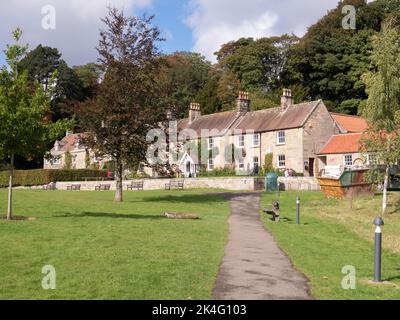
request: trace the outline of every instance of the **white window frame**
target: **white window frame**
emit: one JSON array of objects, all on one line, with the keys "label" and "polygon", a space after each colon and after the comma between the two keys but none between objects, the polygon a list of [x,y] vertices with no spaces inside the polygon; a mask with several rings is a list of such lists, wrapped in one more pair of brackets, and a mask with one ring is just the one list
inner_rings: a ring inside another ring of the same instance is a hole
[{"label": "white window frame", "polygon": [[[353,166],[353,155],[351,154],[348,154],[344,155],[343,159],[345,167],[346,166]],[[351,157],[351,164],[348,164],[348,157]]]},{"label": "white window frame", "polygon": [[61,157],[59,156],[54,157],[51,161],[51,164],[54,165],[61,165]]},{"label": "white window frame", "polygon": [[253,137],[253,146],[255,147],[259,147],[260,145],[260,135],[258,134],[254,134]]},{"label": "white window frame", "polygon": [[238,138],[238,147],[240,148],[244,148],[245,146],[245,135],[240,135]]},{"label": "white window frame", "polygon": [[[260,157],[257,156],[253,157],[253,169],[256,165],[259,166],[259,158]],[[257,159],[257,161],[254,160]]]},{"label": "white window frame", "polygon": [[208,150],[212,150],[214,147],[215,143],[214,138],[210,137],[208,140]]},{"label": "white window frame", "polygon": [[239,160],[238,165],[239,170],[244,170],[245,168],[245,164],[244,159],[240,159],[242,160]]},{"label": "white window frame", "polygon": [[281,130],[277,132],[277,145],[285,145],[286,143],[286,132]]},{"label": "white window frame", "polygon": [[[286,168],[286,155],[282,154],[277,156],[277,167],[280,168]],[[283,165],[280,164],[283,163]]]},{"label": "white window frame", "polygon": [[215,165],[214,163],[214,159],[210,158],[208,161],[208,170],[210,171],[214,170]]}]

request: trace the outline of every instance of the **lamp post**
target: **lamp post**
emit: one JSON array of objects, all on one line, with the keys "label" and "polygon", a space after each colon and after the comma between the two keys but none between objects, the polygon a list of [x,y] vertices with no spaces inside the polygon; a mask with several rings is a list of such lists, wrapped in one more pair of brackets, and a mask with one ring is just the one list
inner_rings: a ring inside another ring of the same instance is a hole
[{"label": "lamp post", "polygon": [[382,231],[381,227],[384,226],[384,222],[382,218],[381,217],[377,217],[374,221],[374,225],[376,226],[375,235],[375,248],[374,269],[374,282],[378,283],[382,282],[381,269],[382,246]]},{"label": "lamp post", "polygon": [[297,196],[296,201],[296,224],[299,225],[300,223],[300,200],[299,196]]}]

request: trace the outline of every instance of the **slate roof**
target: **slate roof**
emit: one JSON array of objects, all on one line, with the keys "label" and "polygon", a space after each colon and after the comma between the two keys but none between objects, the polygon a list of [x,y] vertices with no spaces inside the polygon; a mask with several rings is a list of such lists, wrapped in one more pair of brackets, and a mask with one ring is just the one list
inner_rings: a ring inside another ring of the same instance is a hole
[{"label": "slate roof", "polygon": [[244,131],[247,130],[253,130],[257,133],[298,128],[303,127],[306,122],[316,108],[322,101],[315,101],[313,102],[297,104],[290,106],[284,111],[282,112],[280,107],[251,112],[247,113],[237,126],[235,129]]},{"label": "slate roof", "polygon": [[180,120],[178,124],[178,132],[187,129],[193,129],[199,137],[202,130],[206,129],[210,130],[217,129],[221,134],[211,134],[211,136],[216,136],[223,135],[229,130],[242,130],[240,131],[252,130],[257,133],[280,130],[296,128],[302,127],[317,107],[323,101],[317,101],[292,105],[283,112],[280,107],[245,113],[239,113],[235,111],[225,112],[202,116],[190,124],[188,119]]}]

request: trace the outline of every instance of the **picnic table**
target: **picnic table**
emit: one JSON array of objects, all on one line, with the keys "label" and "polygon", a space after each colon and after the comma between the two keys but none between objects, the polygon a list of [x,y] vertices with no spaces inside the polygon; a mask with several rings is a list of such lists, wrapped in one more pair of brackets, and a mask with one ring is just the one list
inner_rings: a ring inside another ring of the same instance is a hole
[{"label": "picnic table", "polygon": [[165,184],[165,190],[173,190],[171,189],[183,190],[184,188],[184,180],[170,180],[169,183]]},{"label": "picnic table", "polygon": [[101,184],[96,186],[95,187],[95,191],[109,191],[111,187],[111,185],[109,184]]},{"label": "picnic table", "polygon": [[129,185],[127,185],[127,190],[144,190],[144,181],[136,181],[138,182],[133,182]]}]

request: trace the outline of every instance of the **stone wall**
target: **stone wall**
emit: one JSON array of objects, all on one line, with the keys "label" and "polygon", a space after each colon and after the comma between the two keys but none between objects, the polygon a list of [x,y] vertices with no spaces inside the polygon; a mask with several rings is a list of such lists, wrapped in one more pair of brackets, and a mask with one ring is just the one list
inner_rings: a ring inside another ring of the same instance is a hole
[{"label": "stone wall", "polygon": [[[217,189],[235,191],[253,191],[259,188],[264,189],[263,185],[255,183],[255,179],[252,177],[234,177],[230,178],[198,178],[184,179],[184,189]],[[100,184],[109,185],[111,190],[115,190],[116,186],[115,181],[107,181],[103,182],[99,181],[90,181],[86,182],[56,182],[56,190],[67,190],[68,185],[81,185],[81,191],[94,191],[96,186]],[[144,179],[144,190],[165,190],[165,184],[169,183],[170,179]],[[124,189],[126,191],[126,186],[137,180],[123,181]],[[42,187],[31,187],[35,189]]]},{"label": "stone wall", "polygon": [[279,179],[278,180],[281,186],[281,190],[288,191],[321,191],[321,189],[319,183],[317,179],[312,177],[293,177],[287,178],[283,177],[279,177]]},{"label": "stone wall", "polygon": [[[260,191],[265,190],[265,178],[243,177],[232,177],[228,178],[196,178],[184,179],[184,189],[216,189],[232,191]],[[295,177],[289,178],[279,177],[278,181],[279,181],[282,191],[319,191],[321,190],[317,179],[306,177]],[[101,184],[110,185],[110,190],[115,190],[116,186],[115,181],[90,181],[86,182],[56,182],[56,190],[67,190],[67,187],[71,185],[81,185],[81,191],[94,191],[96,186]],[[165,184],[169,183],[170,179],[144,179],[144,190],[165,190]],[[126,190],[126,186],[137,180],[123,181],[124,190]],[[18,187],[21,189],[42,189],[42,186],[37,186],[35,187]]]}]

